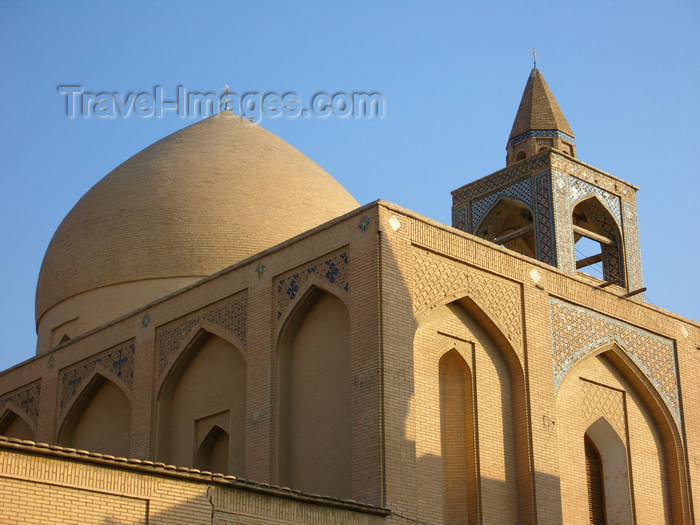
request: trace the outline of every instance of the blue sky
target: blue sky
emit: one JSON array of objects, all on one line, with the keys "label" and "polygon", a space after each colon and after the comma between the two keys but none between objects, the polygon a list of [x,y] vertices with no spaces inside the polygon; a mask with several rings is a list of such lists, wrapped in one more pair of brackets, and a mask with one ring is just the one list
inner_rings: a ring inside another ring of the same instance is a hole
[{"label": "blue sky", "polygon": [[264,118],[259,124],[291,143],[333,175],[363,204],[381,197],[442,222],[450,223],[451,190],[505,166],[505,145],[532,62],[528,49],[537,49],[538,65],[574,131],[578,158],[640,187],[638,202],[645,281],[649,302],[694,319],[700,319],[700,279],[695,268],[699,250],[694,229],[698,223],[698,154],[700,139],[700,44],[697,36],[700,4],[693,2],[362,2],[348,3],[302,2],[161,3],[3,2],[0,6],[0,111],[0,177],[3,188],[0,227],[1,331],[5,345],[0,355],[0,370],[35,355],[34,293],[44,251],[63,217],[90,187],[123,161],[160,138],[197,120],[166,113],[162,118],[67,118],[58,85],[74,84],[93,92],[149,92],[158,84],[168,97],[181,85],[192,91],[221,91],[226,83],[237,93],[296,92],[305,103],[317,92],[379,91],[385,102],[384,118]]}]

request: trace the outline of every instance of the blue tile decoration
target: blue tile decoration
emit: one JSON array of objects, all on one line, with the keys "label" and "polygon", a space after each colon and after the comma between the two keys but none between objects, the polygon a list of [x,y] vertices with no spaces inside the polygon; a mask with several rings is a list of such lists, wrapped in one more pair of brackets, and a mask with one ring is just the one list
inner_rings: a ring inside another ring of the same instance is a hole
[{"label": "blue tile decoration", "polygon": [[550,180],[551,174],[547,171],[535,177],[535,219],[534,221],[536,233],[537,251],[537,259],[542,262],[556,266],[556,259],[552,205]]},{"label": "blue tile decoration", "polygon": [[529,176],[519,181],[504,187],[482,198],[472,202],[471,207],[471,222],[473,231],[477,230],[479,224],[484,217],[501,198],[506,197],[516,200],[523,203],[532,211],[532,180]]},{"label": "blue tile decoration", "polygon": [[570,143],[575,144],[574,137],[571,136],[558,130],[531,130],[510,139],[508,143],[508,147],[512,147],[512,146],[529,138],[534,137],[557,137]]},{"label": "blue tile decoration", "polygon": [[370,223],[370,220],[365,214],[358,225],[358,227],[361,231],[365,232]]},{"label": "blue tile decoration", "polygon": [[142,321],[142,325],[145,327],[147,327],[150,322],[151,319],[149,314],[147,313],[143,316]]},{"label": "blue tile decoration", "polygon": [[619,229],[622,224],[620,202],[619,197],[589,183],[571,176],[571,190],[570,194],[572,210],[578,202],[591,195],[595,195],[599,197],[605,207],[611,214],[617,222]]},{"label": "blue tile decoration", "polygon": [[552,170],[552,187],[553,185],[552,197],[554,212],[555,242],[557,251],[556,255],[557,259],[557,267],[566,272],[573,273],[576,271],[573,233],[572,214],[570,194],[570,181],[568,175]]},{"label": "blue tile decoration", "polygon": [[256,273],[258,277],[261,277],[263,274],[266,267],[264,264],[260,263],[259,263],[255,270]]},{"label": "blue tile decoration", "polygon": [[1,417],[6,409],[11,409],[16,412],[24,412],[34,424],[35,428],[38,423],[39,404],[41,389],[40,381],[36,381],[6,394],[0,399],[0,415]]},{"label": "blue tile decoration", "polygon": [[455,228],[467,232],[466,215],[467,205],[457,208],[457,209],[453,210],[452,225]]},{"label": "blue tile decoration", "polygon": [[277,296],[277,320],[280,320],[287,309],[308,287],[313,281],[320,280],[325,281],[341,292],[347,293],[349,288],[348,279],[348,253],[346,249],[321,259],[300,271],[290,274],[278,281]]},{"label": "blue tile decoration", "polygon": [[131,390],[133,381],[135,346],[135,342],[131,340],[111,348],[60,372],[60,387],[61,391],[60,402],[60,414],[71,404],[73,399],[85,386],[93,376],[95,372],[100,372],[107,377],[118,379]]},{"label": "blue tile decoration", "polygon": [[614,342],[629,356],[656,389],[664,401],[676,423],[681,434],[678,382],[676,374],[676,349],[673,341],[601,314],[554,298],[550,298],[550,311],[553,369],[555,396],[567,373],[574,365],[588,354],[605,345]]},{"label": "blue tile decoration", "polygon": [[233,335],[245,346],[247,343],[246,339],[247,321],[247,291],[243,291],[201,309],[183,318],[175,320],[158,328],[157,333],[157,340],[158,366],[159,376],[165,372],[169,364],[174,361],[183,345],[192,334],[193,329],[204,320],[220,327]]},{"label": "blue tile decoration", "polygon": [[550,153],[545,154],[539,154],[517,164],[494,173],[467,185],[453,193],[453,205],[458,206],[474,199],[475,198],[502,187],[524,177],[536,174],[550,168]]},{"label": "blue tile decoration", "polygon": [[[629,289],[633,291],[644,287],[643,277],[637,215],[637,210],[635,205],[626,201],[623,206],[624,210],[624,221],[623,219],[628,265],[628,275]],[[639,300],[643,300],[643,293],[633,296]]]}]

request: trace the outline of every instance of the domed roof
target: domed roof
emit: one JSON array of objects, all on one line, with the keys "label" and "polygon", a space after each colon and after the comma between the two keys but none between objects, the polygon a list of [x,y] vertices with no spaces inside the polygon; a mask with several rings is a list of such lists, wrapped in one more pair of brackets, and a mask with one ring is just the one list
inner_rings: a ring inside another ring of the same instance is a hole
[{"label": "domed roof", "polygon": [[316,164],[282,139],[241,117],[225,111],[174,133],[148,147],[121,164],[86,193],[63,220],[50,242],[40,272],[36,297],[36,323],[52,306],[83,292],[116,284],[138,281],[168,278],[191,278],[193,282],[356,208],[359,204],[340,184]]}]

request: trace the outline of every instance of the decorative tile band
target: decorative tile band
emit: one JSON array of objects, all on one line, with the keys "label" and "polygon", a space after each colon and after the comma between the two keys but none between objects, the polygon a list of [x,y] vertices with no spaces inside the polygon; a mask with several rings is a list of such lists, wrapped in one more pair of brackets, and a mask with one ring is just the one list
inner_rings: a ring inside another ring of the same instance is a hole
[{"label": "decorative tile band", "polygon": [[515,183],[511,184],[472,203],[471,210],[471,222],[473,230],[476,231],[477,227],[484,217],[492,207],[500,198],[507,197],[523,203],[532,210],[532,180],[529,176]]},{"label": "decorative tile band", "polygon": [[527,176],[531,176],[549,168],[550,164],[550,153],[534,156],[507,168],[503,169],[488,176],[473,182],[453,192],[453,205],[458,206],[474,199],[475,198]]},{"label": "decorative tile band", "polygon": [[202,321],[206,321],[222,328],[238,338],[242,344],[246,345],[247,315],[247,291],[243,291],[201,309],[187,317],[173,321],[159,328],[157,332],[158,369],[161,376],[169,364],[176,356],[177,352],[195,327]]},{"label": "decorative tile band", "polygon": [[8,393],[0,401],[0,416],[6,408],[12,408],[24,412],[36,426],[38,422],[38,414],[41,386],[39,380],[29,385]]},{"label": "decorative tile band", "polygon": [[321,259],[302,270],[298,271],[279,280],[277,291],[277,320],[279,320],[290,305],[306,290],[307,284],[316,279],[320,279],[328,283],[339,291],[347,293],[349,288],[348,277],[348,257],[347,248],[334,254]]},{"label": "decorative tile band", "polygon": [[61,373],[61,382],[60,413],[63,413],[64,409],[71,404],[73,397],[84,388],[86,382],[92,378],[94,371],[100,371],[107,372],[107,376],[119,378],[131,391],[133,381],[135,344],[132,340],[111,348],[92,357]]},{"label": "decorative tile band", "polygon": [[676,372],[675,342],[587,309],[552,298],[550,302],[550,311],[553,369],[555,395],[568,371],[579,361],[589,353],[607,344],[615,343],[630,357],[660,394],[681,432],[678,384]]},{"label": "decorative tile band", "polygon": [[550,181],[551,173],[548,171],[535,177],[535,195],[536,203],[534,211],[536,216],[534,222],[536,231],[537,249],[537,259],[542,262],[556,266],[556,258],[552,204]]},{"label": "decorative tile band", "polygon": [[[641,257],[641,253],[636,206],[630,203],[625,202],[623,206],[624,208],[624,225],[625,237],[628,265],[628,278],[630,291],[637,290],[644,287]],[[643,300],[643,294],[639,294],[634,296]]]},{"label": "decorative tile band", "polygon": [[531,130],[510,139],[507,147],[511,147],[516,144],[527,139],[533,137],[557,137],[562,139],[573,144],[575,144],[574,137],[570,136],[569,135],[558,130]]}]

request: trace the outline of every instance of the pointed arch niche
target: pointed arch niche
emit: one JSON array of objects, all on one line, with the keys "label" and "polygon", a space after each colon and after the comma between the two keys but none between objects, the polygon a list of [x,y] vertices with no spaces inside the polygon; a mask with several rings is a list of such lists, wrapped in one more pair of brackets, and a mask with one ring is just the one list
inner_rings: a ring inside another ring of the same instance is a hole
[{"label": "pointed arch niche", "polygon": [[66,416],[60,429],[58,443],[63,446],[121,457],[129,457],[131,417],[131,404],[125,392],[115,382],[96,372],[86,386],[73,403]]},{"label": "pointed arch niche", "polygon": [[11,409],[6,409],[0,420],[0,434],[7,437],[34,441],[35,437],[32,425],[19,414]]},{"label": "pointed arch niche", "polygon": [[415,444],[417,486],[435,486],[435,480],[442,480],[441,497],[436,499],[434,491],[416,491],[416,508],[424,509],[424,516],[441,516],[444,524],[500,522],[517,523],[530,521],[528,471],[529,467],[526,440],[516,438],[516,432],[526,432],[524,386],[522,373],[516,354],[496,325],[468,297],[437,307],[418,324],[414,340],[413,355],[414,392],[410,402],[405,425],[407,439]]},{"label": "pointed arch niche", "polygon": [[605,281],[625,286],[625,272],[622,239],[619,227],[610,213],[597,197],[593,195],[578,202],[574,208],[572,214],[573,235],[576,265],[576,270]]},{"label": "pointed arch niche", "polygon": [[282,329],[279,340],[278,379],[278,470],[279,484],[308,492],[346,498],[351,497],[351,459],[350,348],[349,312],[343,302],[334,295],[313,285],[291,312]]},{"label": "pointed arch niche", "polygon": [[518,200],[502,196],[478,224],[474,231],[475,235],[503,246],[516,252],[537,259],[535,239],[535,232],[532,211],[529,206]]},{"label": "pointed arch niche", "polygon": [[179,466],[192,467],[224,474],[245,476],[245,451],[246,365],[243,355],[234,345],[221,337],[200,329],[193,337],[165,378],[158,397],[158,435],[157,456],[160,461]]},{"label": "pointed arch niche", "polygon": [[[602,468],[606,523],[690,523],[685,486],[685,470],[680,436],[669,411],[650,383],[636,366],[617,345],[612,344],[599,353],[586,356],[567,373],[556,395],[557,415],[557,432],[561,481],[561,493],[567,497],[563,509],[564,523],[575,522],[578,517],[588,515],[589,489],[585,448],[585,438],[592,442],[599,454]],[[635,505],[635,493],[643,494],[643,505]]]}]

